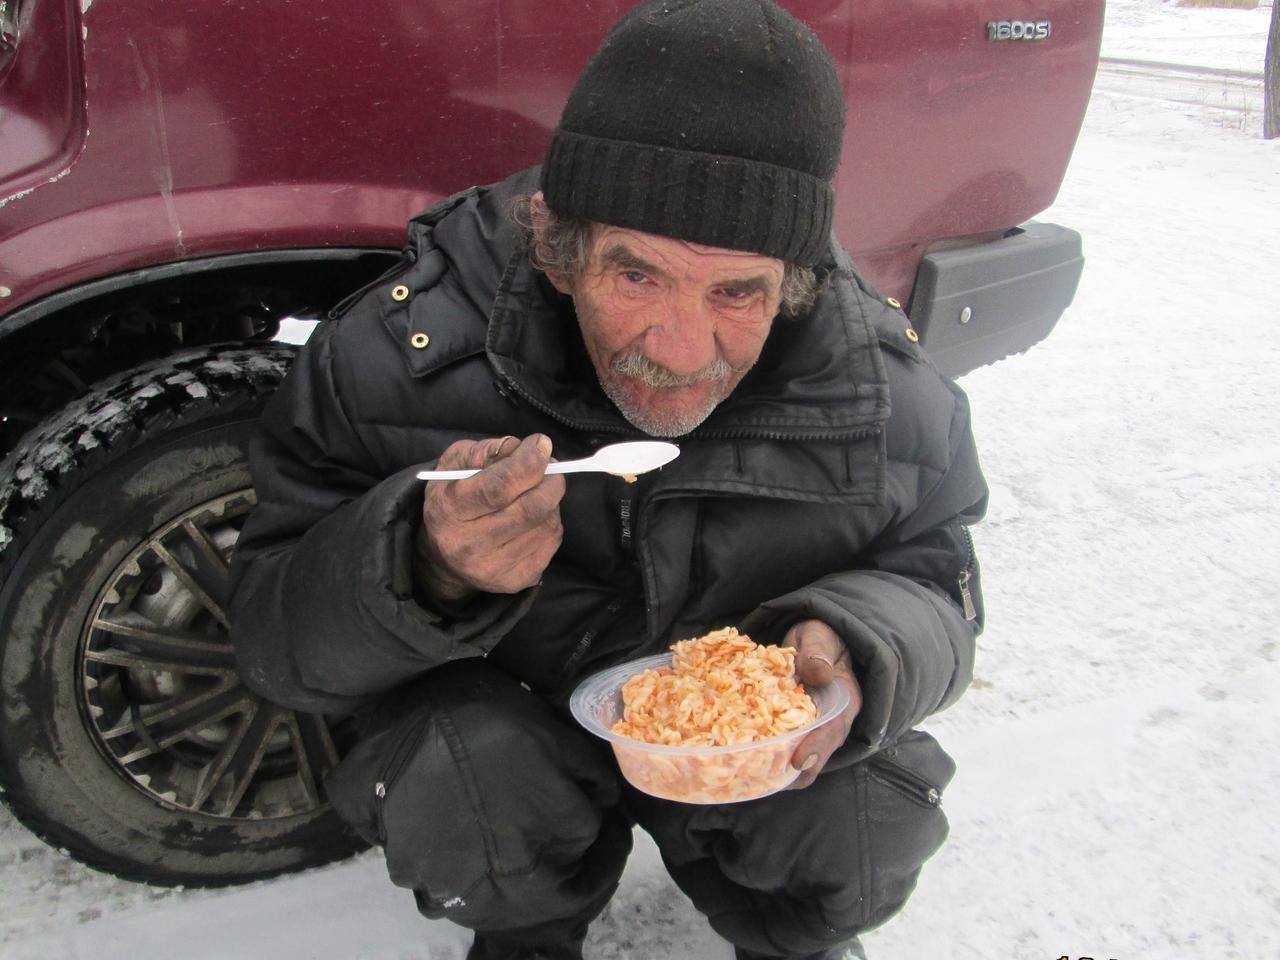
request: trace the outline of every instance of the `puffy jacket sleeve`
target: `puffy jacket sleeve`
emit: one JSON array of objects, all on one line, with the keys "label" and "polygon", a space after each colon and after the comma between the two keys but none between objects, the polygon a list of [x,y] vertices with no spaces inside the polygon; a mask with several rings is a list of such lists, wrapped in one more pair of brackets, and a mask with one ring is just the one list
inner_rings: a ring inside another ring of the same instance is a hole
[{"label": "puffy jacket sleeve", "polygon": [[360,430],[345,410],[335,363],[334,325],[322,325],[300,354],[284,383],[267,405],[260,433],[251,444],[250,467],[259,502],[242,531],[233,561],[232,634],[241,675],[250,687],[276,703],[311,712],[344,712],[442,662],[484,654],[494,646],[531,603],[530,591],[511,597],[487,596],[458,611],[432,610],[415,586],[412,568],[413,541],[420,523],[423,483],[414,476],[417,465],[386,476],[361,441]]},{"label": "puffy jacket sleeve", "polygon": [[[981,632],[983,613],[978,566],[966,526],[980,518],[985,509],[987,492],[978,463],[964,394],[952,386],[954,409],[948,439],[950,450],[940,478],[856,560],[856,569],[834,573],[810,585],[763,604],[744,621],[744,629],[755,636],[780,638],[793,623],[812,617],[832,625],[848,647],[865,700],[845,745],[832,761],[837,764],[853,762],[898,739],[921,720],[953,703],[971,681],[977,635]],[[970,606],[966,620],[966,592]]]}]

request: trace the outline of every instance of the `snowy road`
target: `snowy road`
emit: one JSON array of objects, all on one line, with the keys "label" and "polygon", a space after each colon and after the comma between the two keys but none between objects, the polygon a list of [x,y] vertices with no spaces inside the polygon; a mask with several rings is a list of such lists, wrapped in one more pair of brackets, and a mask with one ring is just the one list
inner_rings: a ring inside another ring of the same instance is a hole
[{"label": "snowy road", "polygon": [[[1259,140],[1260,114],[1114,89],[1103,75],[1057,204],[1042,216],[1081,230],[1088,265],[1075,303],[1044,345],[965,377],[993,499],[988,521],[977,530],[990,614],[972,691],[930,726],[960,763],[945,802],[954,829],[903,915],[866,939],[873,960],[1053,960],[1064,955],[1133,960],[1255,960],[1280,956],[1280,849],[1273,807],[1280,790],[1280,422],[1280,309],[1276,298],[1275,231],[1280,219],[1280,142]],[[40,844],[0,810],[0,956],[7,960],[126,960],[156,954],[194,960],[462,960],[468,936],[450,925],[419,920],[408,895],[387,885],[377,853],[307,874],[225,891],[152,890],[95,874]],[[1104,50],[1110,57],[1259,70],[1268,11],[1187,10],[1153,0],[1111,0]],[[589,960],[729,960],[730,954],[665,877],[652,845],[641,835],[618,896],[592,932]]]},{"label": "snowy road", "polygon": [[1095,91],[1116,95],[1260,116],[1263,109],[1263,78],[1260,72],[1205,68],[1128,58],[1102,58],[1095,81]]}]

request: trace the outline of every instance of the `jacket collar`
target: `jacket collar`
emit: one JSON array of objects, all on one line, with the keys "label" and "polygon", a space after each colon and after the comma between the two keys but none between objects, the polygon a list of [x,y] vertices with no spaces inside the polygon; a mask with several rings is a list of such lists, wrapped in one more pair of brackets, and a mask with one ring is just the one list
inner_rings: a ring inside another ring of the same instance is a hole
[{"label": "jacket collar", "polygon": [[[700,427],[679,441],[682,455],[656,478],[648,496],[709,493],[828,502],[877,503],[885,496],[886,443],[883,426],[889,415],[889,388],[872,317],[882,306],[859,288],[848,256],[835,242],[823,267],[831,277],[810,314],[799,321],[776,320],[756,366]],[[416,330],[431,333],[430,351],[406,350],[410,373],[416,377],[483,351],[502,385],[533,407],[575,431],[601,436],[642,437],[603,394],[583,344],[572,304],[531,267],[517,243],[506,214],[512,196],[536,188],[536,168],[493,187],[466,192],[417,218],[410,229],[417,259],[405,281],[416,294],[404,309],[383,317],[405,341]],[[487,331],[478,320],[488,310]]]},{"label": "jacket collar", "polygon": [[[883,361],[862,293],[853,282],[852,265],[837,246],[827,266],[832,280],[809,315],[799,320],[776,320],[758,362],[729,397],[686,440],[725,438],[785,440],[834,440],[872,432],[888,418],[889,400]],[[638,435],[603,394],[586,353],[569,298],[559,295],[518,251],[506,266],[491,313],[486,348],[490,361],[505,383],[536,408],[576,429]]]}]

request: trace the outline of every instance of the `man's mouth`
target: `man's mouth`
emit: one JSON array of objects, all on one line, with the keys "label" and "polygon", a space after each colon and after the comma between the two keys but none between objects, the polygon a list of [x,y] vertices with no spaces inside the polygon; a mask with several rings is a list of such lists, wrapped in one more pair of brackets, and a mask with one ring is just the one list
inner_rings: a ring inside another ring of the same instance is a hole
[{"label": "man's mouth", "polygon": [[732,368],[722,357],[718,357],[706,366],[689,374],[679,374],[659,364],[655,363],[638,351],[630,351],[616,356],[611,365],[614,373],[637,381],[650,388],[658,390],[675,390],[709,382],[722,382],[732,374]]}]

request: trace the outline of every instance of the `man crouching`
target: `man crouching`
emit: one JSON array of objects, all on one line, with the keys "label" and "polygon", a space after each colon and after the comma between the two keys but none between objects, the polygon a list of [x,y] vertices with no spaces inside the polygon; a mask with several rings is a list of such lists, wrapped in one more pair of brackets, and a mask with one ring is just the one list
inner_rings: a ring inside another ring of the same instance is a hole
[{"label": "man crouching", "polygon": [[[844,98],[829,55],[809,29],[766,0],[657,0],[620,19],[575,85],[541,167],[453,197],[413,220],[404,268],[315,334],[269,407],[251,458],[260,503],[239,540],[233,608],[237,656],[246,681],[267,698],[299,709],[351,715],[355,742],[325,785],[340,814],[384,851],[392,881],[414,891],[420,910],[477,931],[469,958],[579,958],[588,925],[615,892],[637,824],[652,835],[674,880],[743,959],[862,956],[856,936],[899,910],[948,829],[938,801],[954,767],[917,722],[955,701],[968,684],[982,613],[976,562],[964,524],[979,518],[986,499],[963,396],[904,333],[906,319],[861,283],[830,230],[844,123]],[[843,684],[851,702],[841,718],[803,739],[791,760],[800,773],[791,789],[746,803],[698,806],[651,798],[624,783],[608,750],[569,719],[566,698],[585,675],[725,625],[797,649],[797,674],[809,685]],[[551,457],[574,458],[621,438],[675,437],[681,457],[633,484],[602,475],[545,476]],[[426,463],[481,470],[467,480],[420,482],[413,474]]]}]

